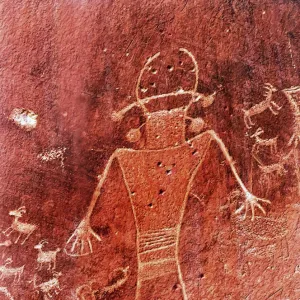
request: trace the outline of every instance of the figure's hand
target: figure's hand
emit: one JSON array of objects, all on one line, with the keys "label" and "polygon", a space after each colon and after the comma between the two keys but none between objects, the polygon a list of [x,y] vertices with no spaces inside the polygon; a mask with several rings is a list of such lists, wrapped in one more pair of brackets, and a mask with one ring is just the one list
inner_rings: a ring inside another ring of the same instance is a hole
[{"label": "figure's hand", "polygon": [[243,203],[239,209],[237,209],[235,213],[237,214],[244,210],[245,210],[244,219],[246,219],[249,208],[250,205],[252,215],[251,220],[252,221],[254,221],[255,215],[255,209],[256,207],[263,212],[264,216],[266,213],[266,212],[259,202],[262,202],[270,204],[271,203],[269,200],[261,198],[259,198],[253,195],[249,192],[247,191],[245,194],[246,200],[245,198],[245,203]]},{"label": "figure's hand", "polygon": [[91,241],[91,237],[93,237],[99,241],[101,241],[101,240],[100,236],[95,233],[90,226],[89,221],[85,219],[83,219],[68,240],[66,244],[65,251],[66,254],[70,256],[84,256],[93,253],[92,243]]}]

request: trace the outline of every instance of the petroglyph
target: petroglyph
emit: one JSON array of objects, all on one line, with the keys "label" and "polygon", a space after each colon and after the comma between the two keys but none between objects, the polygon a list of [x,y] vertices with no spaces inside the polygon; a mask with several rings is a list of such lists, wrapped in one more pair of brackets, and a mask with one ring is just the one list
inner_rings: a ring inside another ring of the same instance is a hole
[{"label": "petroglyph", "polygon": [[44,300],[49,300],[53,298],[53,295],[58,295],[61,290],[59,283],[59,277],[63,275],[62,274],[61,272],[54,272],[52,278],[45,282],[43,282],[39,284],[37,284],[36,279],[36,274],[34,275],[33,280],[33,284],[38,294],[41,292],[43,293]]},{"label": "petroglyph", "polygon": [[[264,133],[263,129],[260,126],[251,137],[256,139],[252,149],[252,156],[257,162],[261,173],[260,178],[261,178],[260,182],[267,194],[275,181],[287,174],[289,168],[285,168],[288,166],[293,169],[297,178],[297,187],[298,195],[300,195],[300,179],[299,156],[299,151],[298,147],[300,139],[300,86],[292,86],[292,87],[284,89],[280,91],[284,94],[288,102],[288,106],[291,111],[293,119],[292,133],[287,143],[283,153],[277,154],[277,144],[278,136],[267,139],[263,139],[259,136]],[[263,112],[266,108],[271,108],[265,104],[269,103],[277,110],[275,111],[271,109],[272,113],[277,114],[282,107],[279,107],[275,102],[271,101],[273,93],[279,90],[270,84],[266,84],[267,91],[265,92],[266,100],[258,104],[259,105],[264,104],[261,106],[254,105],[253,107],[255,112],[259,113]],[[270,149],[270,157],[279,159],[278,161],[267,166],[258,155],[262,148],[262,147]],[[251,128],[254,124],[249,117],[249,113],[245,112],[245,124],[247,128]],[[259,107],[264,107],[264,109],[260,111]]]},{"label": "petroglyph", "polygon": [[1,294],[5,295],[7,299],[12,300],[14,300],[13,296],[12,296],[6,287],[0,287],[0,294]]},{"label": "petroglyph", "polygon": [[268,257],[273,257],[275,254],[276,250],[276,246],[275,244],[271,244],[266,246],[254,247],[250,248],[245,251],[245,255],[250,257],[254,257],[258,259],[264,259]]},{"label": "petroglyph", "polygon": [[22,108],[14,108],[9,117],[10,121],[11,120],[18,126],[26,131],[30,131],[36,128],[38,115],[33,112],[33,111]]},{"label": "petroglyph", "polygon": [[0,242],[0,247],[4,247],[2,246],[7,247],[8,247],[12,245],[12,244],[11,240],[5,240],[4,242]]},{"label": "petroglyph", "polygon": [[[122,287],[126,282],[128,278],[129,274],[129,266],[126,266],[128,267],[115,269],[112,277],[113,277],[111,281],[114,282],[100,289],[97,288],[95,289],[92,287],[98,283],[96,279],[92,280],[87,283],[82,285],[76,289],[76,295],[78,300],[88,300],[105,299],[106,296],[111,294]],[[117,278],[119,279],[114,279]]]},{"label": "petroglyph", "polygon": [[139,253],[146,253],[156,251],[174,246],[175,246],[176,242],[176,228],[162,228],[164,229],[157,230],[153,230],[147,231],[140,235]]},{"label": "petroglyph", "polygon": [[255,138],[255,144],[253,145],[252,152],[254,152],[255,153],[259,151],[262,146],[265,147],[269,147],[270,149],[271,154],[273,154],[277,153],[277,141],[278,137],[276,137],[268,139],[264,139],[260,138],[260,135],[264,133],[264,131],[263,129],[259,127],[253,135],[250,136],[253,138]]},{"label": "petroglyph", "polygon": [[64,164],[65,158],[64,154],[66,150],[66,148],[64,147],[59,147],[61,148],[54,149],[48,150],[50,151],[45,151],[44,153],[40,153],[38,156],[38,158],[45,162],[53,161],[56,160],[60,161],[60,164],[62,168],[64,168]]},{"label": "petroglyph", "polygon": [[264,100],[248,109],[249,110],[243,110],[244,112],[244,121],[247,128],[249,129],[254,125],[255,125],[251,119],[251,117],[252,117],[261,113],[268,109],[275,115],[277,115],[279,110],[282,109],[273,101],[272,100],[272,94],[278,90],[269,83],[266,83],[265,86],[266,91],[264,94],[265,100]]},{"label": "petroglyph", "polygon": [[4,231],[2,232],[7,236],[14,232],[20,233],[14,243],[18,243],[19,240],[22,235],[25,235],[25,239],[21,242],[22,246],[30,236],[37,228],[37,226],[32,224],[21,222],[19,220],[23,215],[26,211],[26,209],[24,205],[16,210],[9,211],[9,215],[14,217],[14,219],[11,226]]},{"label": "petroglyph", "polygon": [[37,263],[39,264],[38,269],[41,269],[45,263],[46,264],[48,265],[48,270],[50,270],[52,266],[52,270],[55,270],[56,266],[56,259],[57,253],[62,249],[58,248],[53,251],[43,251],[42,249],[44,245],[44,244],[49,243],[45,240],[43,240],[38,243],[40,244],[38,244],[33,247],[38,250],[38,252]]},{"label": "petroglyph", "polygon": [[274,180],[275,180],[286,175],[288,171],[285,169],[283,160],[282,162],[281,160],[280,162],[269,165],[259,165],[259,168],[261,172],[260,178],[260,182],[262,189],[266,191],[266,195],[268,194]]},{"label": "petroglyph", "polygon": [[[85,216],[67,242],[65,252],[71,256],[80,256],[87,255],[93,252],[91,238],[102,240],[92,229],[90,225],[90,219],[99,197],[102,186],[106,179],[113,162],[118,161],[127,190],[135,221],[137,235],[138,273],[136,299],[141,299],[144,287],[148,285],[150,280],[167,276],[177,276],[180,285],[183,299],[187,300],[188,296],[179,261],[179,243],[181,227],[187,201],[196,175],[212,143],[216,144],[224,156],[241,190],[240,195],[244,197],[244,202],[236,213],[244,212],[244,219],[251,209],[251,220],[254,221],[256,209],[266,213],[261,203],[270,203],[270,201],[251,194],[242,181],[226,146],[214,130],[209,129],[186,141],[186,120],[191,119],[188,115],[189,109],[193,103],[198,102],[205,107],[211,105],[215,99],[216,92],[207,96],[197,92],[199,73],[198,65],[192,53],[181,47],[178,52],[186,57],[193,65],[191,72],[194,79],[192,88],[185,90],[180,87],[173,91],[162,94],[147,96],[146,87],[141,84],[144,73],[150,72],[154,75],[159,76],[159,72],[151,64],[160,56],[160,52],[149,58],[139,74],[135,91],[137,101],[117,112],[112,113],[114,121],[121,121],[127,111],[136,106],[140,107],[144,113],[146,121],[144,125],[145,129],[146,141],[141,150],[127,149],[117,149],[109,159],[93,195]],[[168,97],[179,97],[183,95],[187,96],[189,102],[179,107],[151,112],[146,107],[150,102],[162,100]],[[267,86],[268,91],[267,104],[261,105],[261,109],[252,109],[257,113],[267,108],[274,112],[273,107],[277,106],[269,99],[273,91],[271,86]],[[200,131],[207,126],[202,119],[197,118],[191,128],[194,133]],[[133,141],[139,139],[141,133],[134,131],[130,136]],[[168,72],[173,73],[173,65]],[[248,117],[255,115],[249,111]],[[148,184],[147,189],[143,188]]]},{"label": "petroglyph", "polygon": [[239,234],[253,238],[258,240],[267,241],[275,241],[283,239],[288,234],[287,221],[284,219],[277,219],[266,217],[256,217],[256,222],[248,222],[240,223],[238,219],[234,220],[234,223],[239,233]]},{"label": "petroglyph", "polygon": [[300,91],[300,86],[294,86],[296,87],[291,87],[283,90],[283,92],[288,100],[289,106],[294,116],[293,133],[288,143],[289,146],[294,145],[294,147],[297,147],[299,143],[300,139],[300,107],[299,109],[300,101],[300,97],[299,99]]},{"label": "petroglyph", "polygon": [[0,265],[0,271],[1,275],[0,276],[0,280],[1,280],[12,277],[14,278],[14,283],[17,279],[17,282],[19,282],[22,274],[24,270],[24,265],[20,267],[16,267],[12,268],[13,267],[6,267],[12,263],[12,259],[10,258],[9,258],[5,261],[4,265]]}]

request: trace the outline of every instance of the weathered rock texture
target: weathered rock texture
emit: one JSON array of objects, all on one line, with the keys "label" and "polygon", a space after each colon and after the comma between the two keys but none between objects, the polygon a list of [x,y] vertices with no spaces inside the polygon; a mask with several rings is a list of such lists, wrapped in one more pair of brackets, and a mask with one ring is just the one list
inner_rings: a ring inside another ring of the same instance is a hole
[{"label": "weathered rock texture", "polygon": [[[299,1],[234,0],[192,1],[118,1],[88,0],[44,1],[35,0],[14,1],[2,0],[0,4],[0,141],[1,145],[0,182],[1,201],[0,236],[0,299],[7,299],[214,299],[285,299],[300,300],[300,204],[299,141],[300,137],[299,20]],[[234,211],[248,207],[247,217],[243,219],[245,210]],[[255,205],[255,215],[251,212],[250,202]],[[270,204],[251,195],[270,200]],[[257,203],[267,212],[264,216]]]}]

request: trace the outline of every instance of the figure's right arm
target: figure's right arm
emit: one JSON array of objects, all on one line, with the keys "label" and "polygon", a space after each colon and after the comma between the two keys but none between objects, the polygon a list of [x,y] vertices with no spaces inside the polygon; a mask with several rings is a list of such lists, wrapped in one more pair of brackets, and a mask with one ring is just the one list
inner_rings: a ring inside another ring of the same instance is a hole
[{"label": "figure's right arm", "polygon": [[100,236],[94,232],[90,225],[90,219],[100,194],[101,189],[106,179],[113,161],[117,158],[119,151],[118,148],[110,157],[103,172],[99,177],[99,181],[95,190],[92,196],[90,204],[84,217],[76,229],[67,241],[65,249],[64,249],[66,254],[72,256],[83,256],[91,254],[93,251],[91,240],[91,237],[94,237],[96,240],[101,241]]}]

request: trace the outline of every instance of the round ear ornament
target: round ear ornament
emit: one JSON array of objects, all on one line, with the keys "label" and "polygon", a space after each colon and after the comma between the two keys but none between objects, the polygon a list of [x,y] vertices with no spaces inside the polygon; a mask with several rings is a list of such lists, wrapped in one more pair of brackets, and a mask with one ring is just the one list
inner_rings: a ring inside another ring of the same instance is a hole
[{"label": "round ear ornament", "polygon": [[205,126],[205,123],[203,119],[199,117],[200,118],[190,118],[191,122],[191,124],[189,126],[189,130],[194,133],[198,133],[202,131]]},{"label": "round ear ornament", "polygon": [[129,142],[134,143],[139,141],[141,137],[141,133],[140,128],[133,128],[135,129],[130,129],[128,133],[126,134],[126,138]]}]

